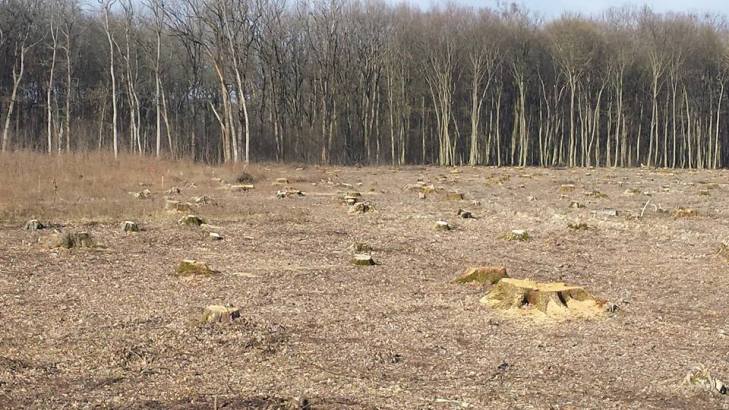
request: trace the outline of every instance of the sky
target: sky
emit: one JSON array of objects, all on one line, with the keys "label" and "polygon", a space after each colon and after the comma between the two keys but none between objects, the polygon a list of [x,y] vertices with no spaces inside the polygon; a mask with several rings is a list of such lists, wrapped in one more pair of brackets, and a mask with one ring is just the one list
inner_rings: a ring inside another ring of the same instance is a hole
[{"label": "sky", "polygon": [[[516,1],[506,1],[506,3],[515,2],[526,7],[530,10],[534,11],[547,18],[557,17],[564,12],[577,12],[585,14],[595,14],[612,7],[619,7],[627,4],[637,6],[649,5],[655,12],[694,12],[698,14],[709,12],[713,14],[717,13],[729,16],[729,0],[635,0],[631,1],[623,0],[518,0]],[[454,3],[478,7],[479,6],[494,7],[498,4],[496,0],[450,0]],[[444,4],[447,0],[410,0],[409,2],[425,7],[435,4]]]}]

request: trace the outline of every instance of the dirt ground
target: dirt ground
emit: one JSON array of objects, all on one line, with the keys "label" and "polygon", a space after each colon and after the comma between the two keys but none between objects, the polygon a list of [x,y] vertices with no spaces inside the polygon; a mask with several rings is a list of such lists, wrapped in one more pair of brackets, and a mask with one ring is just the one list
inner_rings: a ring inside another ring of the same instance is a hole
[{"label": "dirt ground", "polygon": [[[720,377],[729,378],[729,262],[718,250],[729,234],[729,171],[670,171],[639,169],[391,168],[259,167],[253,190],[235,193],[225,188],[235,181],[168,179],[163,187],[156,176],[127,182],[120,195],[141,183],[151,183],[152,199],[140,200],[132,215],[144,231],[124,234],[116,218],[46,218],[64,231],[88,231],[101,246],[95,249],[50,249],[44,242],[53,230],[25,231],[20,217],[0,220],[0,408],[323,408],[327,409],[590,408],[729,408],[729,398],[681,385],[689,369],[701,364]],[[557,322],[512,318],[478,303],[488,288],[452,283],[467,267],[503,264],[511,277],[579,284],[618,308],[598,319]],[[183,201],[204,194],[216,201],[195,211],[211,225],[193,229],[176,225],[180,215],[163,212],[166,191],[175,184],[182,192],[170,196]],[[241,318],[230,324],[200,324],[201,311],[210,304],[232,304],[241,308]],[[186,279],[171,275],[182,259],[202,260],[220,273],[210,278]],[[341,199],[345,191],[360,191],[376,211],[352,216]],[[372,245],[376,266],[354,267],[350,247],[355,241]],[[305,195],[277,200],[275,179],[284,176]],[[440,190],[424,198],[402,188],[421,179]],[[514,229],[527,229],[530,241],[506,241],[503,236]],[[675,218],[671,213],[678,207],[694,209],[698,215]],[[436,220],[448,220],[455,228],[446,232],[434,230]],[[447,200],[448,190],[464,193],[463,201]],[[471,211],[477,219],[459,219],[458,208]],[[569,230],[568,223],[587,223],[588,230]],[[225,240],[208,241],[207,231],[219,232]],[[575,184],[574,192],[559,192],[563,184]],[[595,211],[617,209],[617,217]],[[573,200],[586,207],[569,207]]]}]

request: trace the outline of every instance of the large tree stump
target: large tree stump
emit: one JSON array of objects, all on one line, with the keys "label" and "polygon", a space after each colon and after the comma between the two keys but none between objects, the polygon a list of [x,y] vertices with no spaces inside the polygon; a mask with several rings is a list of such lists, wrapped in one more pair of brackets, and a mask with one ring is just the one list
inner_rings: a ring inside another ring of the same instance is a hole
[{"label": "large tree stump", "polygon": [[581,287],[567,285],[563,283],[538,283],[534,281],[507,278],[500,280],[480,302],[496,309],[546,315],[552,317],[594,317],[604,312],[606,301],[595,298]]}]

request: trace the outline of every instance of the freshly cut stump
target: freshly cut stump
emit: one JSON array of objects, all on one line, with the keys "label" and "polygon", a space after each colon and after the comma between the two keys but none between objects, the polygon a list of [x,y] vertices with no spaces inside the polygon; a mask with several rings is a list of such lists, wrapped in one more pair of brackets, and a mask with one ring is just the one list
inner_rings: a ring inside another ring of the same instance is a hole
[{"label": "freshly cut stump", "polygon": [[32,219],[27,222],[24,227],[25,230],[30,230],[32,231],[45,229],[45,225],[44,225],[36,219]]},{"label": "freshly cut stump", "polygon": [[507,278],[501,280],[481,299],[481,303],[496,309],[530,314],[543,315],[554,318],[580,317],[585,318],[594,317],[602,314],[605,310],[606,301],[595,298],[581,287],[567,285],[563,283],[540,283],[533,281]]},{"label": "freshly cut stump", "polygon": [[448,192],[446,195],[447,200],[455,201],[459,201],[464,200],[464,195],[463,193],[455,192]]},{"label": "freshly cut stump", "polygon": [[240,317],[240,309],[236,307],[228,305],[229,306],[219,305],[211,305],[206,307],[203,313],[203,321],[207,323],[229,323]]},{"label": "freshly cut stump", "polygon": [[204,223],[203,219],[195,215],[189,215],[182,217],[178,222],[178,224],[182,225],[199,227],[200,226]]},{"label": "freshly cut stump", "polygon": [[165,205],[165,210],[171,212],[175,212],[184,213],[191,212],[193,207],[192,204],[186,202],[182,202],[174,200],[166,200]]},{"label": "freshly cut stump", "polygon": [[681,218],[685,218],[694,217],[698,215],[698,212],[693,209],[680,207],[673,210],[672,215],[675,219]]},{"label": "freshly cut stump", "polygon": [[176,274],[180,276],[209,276],[215,273],[208,265],[203,262],[199,261],[188,259],[182,261],[179,265],[176,270]]},{"label": "freshly cut stump", "polygon": [[510,241],[526,241],[530,239],[530,237],[527,231],[523,230],[519,229],[521,230],[513,230],[509,233],[506,235],[506,239]]},{"label": "freshly cut stump", "polygon": [[370,266],[375,265],[375,262],[370,254],[356,254],[353,260],[353,264],[357,266]]},{"label": "freshly cut stump", "polygon": [[239,185],[234,185],[230,186],[229,190],[232,192],[243,192],[247,191],[252,190],[254,189],[254,185],[250,184],[237,184]]},{"label": "freshly cut stump", "polygon": [[452,227],[447,221],[437,221],[434,226],[434,228],[438,231],[449,231],[453,228]]},{"label": "freshly cut stump", "polygon": [[123,232],[138,232],[141,230],[140,229],[137,223],[132,221],[125,221],[121,223],[121,228]]},{"label": "freshly cut stump", "polygon": [[301,197],[305,195],[302,191],[293,189],[284,189],[286,190],[281,190],[277,191],[276,196],[276,198],[281,199],[283,199],[293,197]]},{"label": "freshly cut stump", "polygon": [[561,185],[559,190],[562,194],[563,193],[573,192],[575,189],[576,188],[574,184],[563,184],[564,185]]},{"label": "freshly cut stump", "polygon": [[91,248],[95,247],[95,243],[91,236],[88,232],[67,232],[62,234],[55,245],[55,247],[61,247],[66,249],[77,248]]},{"label": "freshly cut stump", "polygon": [[507,272],[505,267],[500,267],[491,266],[487,267],[477,267],[469,269],[453,281],[461,284],[470,283],[490,284],[492,285],[497,283],[503,279],[508,278]]},{"label": "freshly cut stump", "polygon": [[367,202],[358,202],[349,207],[348,213],[351,214],[362,214],[374,211],[374,208]]}]

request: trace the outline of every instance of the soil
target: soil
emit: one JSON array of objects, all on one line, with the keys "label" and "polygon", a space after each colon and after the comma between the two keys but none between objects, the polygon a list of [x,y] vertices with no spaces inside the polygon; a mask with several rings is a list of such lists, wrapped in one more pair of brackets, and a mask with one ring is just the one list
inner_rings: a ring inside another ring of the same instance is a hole
[{"label": "soil", "polygon": [[[146,216],[130,215],[118,220],[65,219],[61,213],[48,222],[62,231],[88,231],[98,244],[92,248],[49,248],[44,241],[53,230],[26,231],[23,221],[5,220],[0,227],[0,408],[329,408],[333,409],[582,408],[729,408],[729,397],[681,385],[688,371],[702,365],[721,378],[729,378],[729,278],[726,259],[718,253],[729,232],[729,172],[595,169],[479,168],[303,168],[270,166],[251,190],[234,192],[218,180],[184,189],[171,199],[190,201],[193,196],[208,195],[214,202],[194,208],[207,223],[201,227],[178,226],[181,215],[164,210],[166,188],[153,188]],[[512,278],[571,283],[616,306],[597,319],[542,322],[510,316],[479,303],[490,285],[454,284],[456,276],[474,266],[504,266]],[[202,311],[211,304],[240,307],[240,317],[229,323],[201,323]],[[183,259],[200,260],[219,273],[209,277],[182,278],[172,274]],[[375,211],[350,215],[343,195],[358,190]],[[352,244],[370,244],[377,266],[354,266]],[[288,178],[288,187],[304,194],[276,199],[276,178]],[[420,180],[437,188],[424,199],[406,187]],[[529,231],[529,241],[507,241],[504,236],[516,228]],[[127,218],[139,223],[142,232],[125,234],[118,225]],[[679,208],[696,210],[690,218],[674,218],[671,213]],[[432,229],[438,219],[450,222],[452,231]],[[474,220],[457,217],[458,208],[473,212]],[[221,233],[223,241],[209,241],[209,231]],[[569,229],[575,223],[588,223],[590,230]],[[464,200],[455,200],[449,192],[463,193]],[[569,207],[576,200],[585,208]]]}]

